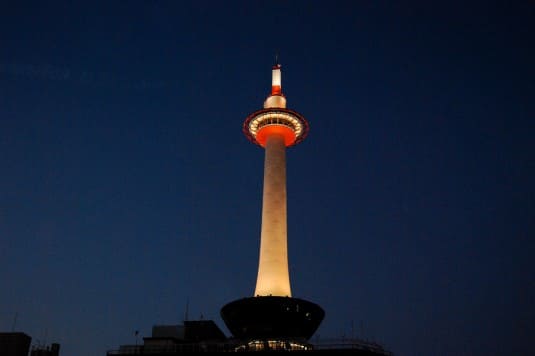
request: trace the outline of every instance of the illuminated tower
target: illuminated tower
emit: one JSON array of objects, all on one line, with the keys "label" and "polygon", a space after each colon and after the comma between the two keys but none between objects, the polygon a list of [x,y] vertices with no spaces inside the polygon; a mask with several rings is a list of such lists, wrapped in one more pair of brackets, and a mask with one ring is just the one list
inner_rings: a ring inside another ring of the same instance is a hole
[{"label": "illuminated tower", "polygon": [[297,113],[286,108],[286,100],[281,90],[281,72],[280,65],[276,64],[272,70],[272,84],[271,95],[264,101],[264,109],[254,112],[247,117],[243,126],[243,132],[250,141],[265,148],[263,199],[259,265],[255,296],[291,296],[290,282],[288,269],[287,244],[286,162],[285,157],[286,147],[292,146],[304,139],[308,132],[308,124],[304,117]]},{"label": "illuminated tower", "polygon": [[288,264],[287,239],[286,157],[286,148],[301,142],[308,135],[309,125],[305,118],[295,111],[286,108],[286,97],[282,94],[281,79],[281,67],[278,63],[272,67],[272,82],[271,93],[264,101],[263,109],[251,113],[246,119],[243,125],[243,132],[249,140],[265,149],[263,199],[260,250],[257,280],[254,297],[241,299],[225,305],[221,312],[223,319],[234,336],[251,340],[308,339],[315,331],[324,317],[324,311],[317,305],[302,299],[291,298],[291,291]]}]

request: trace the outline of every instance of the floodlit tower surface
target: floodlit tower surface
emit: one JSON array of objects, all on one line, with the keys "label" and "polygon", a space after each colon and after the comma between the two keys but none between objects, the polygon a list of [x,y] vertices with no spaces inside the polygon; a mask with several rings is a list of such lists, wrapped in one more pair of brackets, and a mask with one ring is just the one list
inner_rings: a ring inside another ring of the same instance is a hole
[{"label": "floodlit tower surface", "polygon": [[307,136],[309,125],[305,118],[295,111],[286,108],[286,97],[282,94],[281,79],[281,66],[277,63],[272,70],[272,86],[270,95],[265,99],[263,109],[251,113],[246,119],[243,125],[243,132],[249,140],[265,149],[263,198],[260,252],[257,280],[254,296],[237,300],[226,304],[221,310],[221,315],[227,326],[235,337],[242,340],[262,340],[267,343],[276,340],[293,340],[299,343],[310,338],[317,329],[325,314],[321,307],[309,301],[292,297],[288,266],[287,235],[286,162],[285,158],[286,148],[298,144]]},{"label": "floodlit tower surface", "polygon": [[292,146],[300,142],[306,137],[309,127],[308,123],[302,115],[286,108],[286,99],[282,93],[281,80],[281,66],[277,63],[272,70],[272,86],[271,93],[264,102],[264,108],[249,115],[243,125],[243,132],[250,141],[265,148],[263,200],[259,264],[255,296],[291,296],[291,291],[288,264],[287,239],[287,208],[286,185],[286,162],[285,157],[286,147]]}]

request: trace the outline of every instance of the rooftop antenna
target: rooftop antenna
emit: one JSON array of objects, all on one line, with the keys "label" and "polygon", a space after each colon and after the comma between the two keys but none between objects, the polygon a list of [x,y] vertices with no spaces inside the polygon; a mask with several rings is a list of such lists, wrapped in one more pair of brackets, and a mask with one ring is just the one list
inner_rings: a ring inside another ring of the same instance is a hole
[{"label": "rooftop antenna", "polygon": [[189,298],[187,298],[186,303],[186,305],[184,317],[184,321],[187,321],[189,317]]},{"label": "rooftop antenna", "polygon": [[279,55],[278,50],[276,50],[275,55],[275,65],[279,65],[279,58],[278,60]]},{"label": "rooftop antenna", "polygon": [[14,332],[16,325],[16,324],[18,317],[18,310],[15,314],[14,319],[12,325],[12,332]]}]

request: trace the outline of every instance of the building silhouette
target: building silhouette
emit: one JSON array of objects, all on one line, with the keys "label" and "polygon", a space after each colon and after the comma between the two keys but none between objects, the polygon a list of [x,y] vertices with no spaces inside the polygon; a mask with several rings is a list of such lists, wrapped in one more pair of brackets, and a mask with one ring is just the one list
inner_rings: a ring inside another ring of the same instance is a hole
[{"label": "building silhouette", "polygon": [[27,356],[28,354],[31,342],[31,337],[25,333],[19,332],[0,332],[0,355],[5,356]]},{"label": "building silhouette", "polygon": [[32,337],[22,332],[0,332],[0,356],[59,356],[60,347],[60,343],[53,343],[47,346],[43,345],[33,346],[30,353],[30,348]]}]

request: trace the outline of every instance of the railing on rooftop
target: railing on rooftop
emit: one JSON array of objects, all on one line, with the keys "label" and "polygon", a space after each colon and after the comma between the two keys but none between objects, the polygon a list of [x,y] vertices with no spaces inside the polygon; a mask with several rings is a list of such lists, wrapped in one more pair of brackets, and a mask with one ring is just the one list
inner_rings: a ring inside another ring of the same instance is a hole
[{"label": "railing on rooftop", "polygon": [[[243,342],[229,340],[224,342],[205,342],[193,343],[158,345],[127,345],[121,346],[119,350],[112,350],[107,352],[107,356],[134,355],[168,354],[202,352],[234,352],[245,351]],[[378,343],[357,339],[319,339],[314,341],[310,344],[313,350],[345,350],[352,349],[372,352],[378,355],[392,356],[391,352],[387,351]],[[254,351],[249,348],[248,351]]]},{"label": "railing on rooftop", "polygon": [[312,342],[313,346],[315,350],[321,350],[344,349],[354,349],[370,351],[380,354],[390,356],[393,354],[386,350],[379,344],[375,342],[353,338],[343,338],[339,339],[322,339]]}]

